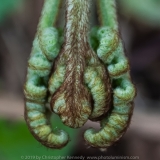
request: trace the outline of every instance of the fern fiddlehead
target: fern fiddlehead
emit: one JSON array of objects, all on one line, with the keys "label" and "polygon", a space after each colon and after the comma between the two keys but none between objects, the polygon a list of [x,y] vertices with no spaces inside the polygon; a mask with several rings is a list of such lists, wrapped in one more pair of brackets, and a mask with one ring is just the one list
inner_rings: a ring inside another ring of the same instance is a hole
[{"label": "fern fiddlehead", "polygon": [[[96,132],[92,129],[87,130],[84,134],[84,138],[88,144],[94,147],[104,148],[110,146],[122,136],[130,122],[133,108],[133,104],[132,102],[135,95],[135,89],[130,79],[129,72],[129,65],[124,53],[122,41],[119,35],[118,28],[115,5],[115,1],[111,0],[106,1],[102,0],[97,1],[99,9],[100,20],[102,24],[102,27],[94,29],[91,33],[89,46],[88,34],[89,32],[89,13],[91,1],[89,0],[66,0],[66,17],[64,39],[63,45],[61,46],[57,29],[52,26],[55,21],[60,1],[46,0],[44,6],[33,45],[32,52],[28,64],[28,72],[24,89],[26,99],[25,112],[25,119],[31,131],[35,138],[48,147],[53,148],[61,148],[67,144],[68,140],[68,134],[63,131],[52,131],[47,115],[47,111],[46,104],[49,103],[52,111],[59,115],[63,123],[68,126],[74,128],[78,128],[84,125],[88,119],[101,122],[101,127],[100,131]],[[92,41],[93,36],[96,42]],[[109,108],[111,110],[108,115]],[[97,41],[99,45],[95,44]]]},{"label": "fern fiddlehead", "polygon": [[[108,93],[108,89],[110,93],[110,89],[106,82],[108,81],[105,68],[98,59],[93,51],[89,46],[87,39],[88,28],[89,18],[89,11],[90,1],[78,0],[80,1],[68,0],[66,4],[66,14],[65,37],[65,41],[63,45],[63,49],[61,50],[58,58],[56,62],[55,73],[54,71],[53,75],[50,80],[50,84],[53,83],[49,87],[52,92],[53,88],[57,88],[56,85],[57,78],[56,74],[61,74],[63,78],[62,79],[60,85],[56,91],[51,93],[52,94],[51,107],[55,113],[59,114],[64,124],[74,128],[81,127],[89,119],[87,118],[93,119],[98,118],[106,112],[107,99],[109,102]],[[62,74],[58,72],[59,68],[64,66],[65,70]],[[91,101],[91,94],[93,95],[92,97],[95,102],[92,110]],[[84,80],[84,74],[86,75]],[[102,97],[98,97],[99,94]]]},{"label": "fern fiddlehead", "polygon": [[113,108],[110,114],[103,119],[102,118],[101,125],[101,129],[97,132],[92,129],[87,130],[84,134],[85,140],[92,146],[96,147],[103,148],[107,147],[111,145],[121,137],[125,132],[130,122],[131,117],[133,109],[133,99],[135,96],[135,89],[130,79],[129,72],[129,66],[128,61],[125,56],[122,41],[118,34],[118,26],[116,14],[115,1],[111,0],[106,1],[104,0],[97,1],[99,8],[100,19],[103,26],[97,31],[97,37],[99,41],[99,45],[97,51],[97,56],[102,60],[108,71],[112,82],[113,94]]},{"label": "fern fiddlehead", "polygon": [[30,130],[37,140],[48,147],[53,148],[61,148],[67,144],[68,140],[68,134],[62,130],[58,131],[52,131],[52,129],[47,116],[47,108],[45,107],[47,96],[48,79],[52,65],[52,62],[58,54],[60,46],[58,40],[58,33],[56,28],[51,27],[55,21],[55,17],[57,14],[60,1],[46,0],[43,8],[41,17],[36,36],[34,41],[32,50],[30,58],[28,62],[28,70],[27,79],[24,87],[24,91],[26,99],[25,110],[25,118],[28,126]]}]

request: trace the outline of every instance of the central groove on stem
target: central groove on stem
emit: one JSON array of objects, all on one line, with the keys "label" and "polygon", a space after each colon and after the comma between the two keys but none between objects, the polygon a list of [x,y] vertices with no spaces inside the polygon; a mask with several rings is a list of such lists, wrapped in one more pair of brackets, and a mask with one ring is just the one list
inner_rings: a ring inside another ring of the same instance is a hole
[{"label": "central groove on stem", "polygon": [[[91,113],[91,110],[89,102],[90,102],[90,96],[88,92],[86,87],[84,87],[83,82],[83,76],[85,65],[86,65],[85,60],[86,55],[89,48],[87,41],[87,33],[88,29],[86,25],[87,23],[88,25],[88,20],[89,6],[88,1],[84,1],[84,4],[80,1],[68,0],[66,6],[67,9],[66,12],[65,39],[64,48],[61,53],[59,58],[61,62],[59,63],[64,63],[66,67],[65,79],[62,85],[52,99],[52,107],[57,98],[60,99],[59,97],[63,97],[65,101],[65,105],[60,107],[59,106],[59,111],[58,111],[62,118],[64,122],[71,126],[78,123],[78,126],[82,124],[79,123],[81,123],[83,118],[81,118],[81,122],[79,121],[81,116],[84,115],[84,119],[86,120]],[[56,104],[55,107],[56,109]]]},{"label": "central groove on stem", "polygon": [[[51,77],[50,82],[50,91],[52,96],[51,101],[51,108],[55,113],[59,114],[64,124],[74,128],[81,127],[89,118],[94,120],[100,117],[107,112],[109,108],[110,96],[110,82],[106,70],[99,60],[96,55],[91,49],[89,45],[87,36],[89,28],[89,14],[90,0],[66,0],[66,14],[65,35],[65,39],[63,47],[55,64],[54,71]],[[56,87],[54,81],[58,77],[60,80]],[[100,99],[101,102],[99,104],[98,96],[99,92],[102,93]],[[93,101],[94,105],[91,103]],[[56,88],[55,90],[52,88]],[[97,88],[94,87],[97,86]]]}]

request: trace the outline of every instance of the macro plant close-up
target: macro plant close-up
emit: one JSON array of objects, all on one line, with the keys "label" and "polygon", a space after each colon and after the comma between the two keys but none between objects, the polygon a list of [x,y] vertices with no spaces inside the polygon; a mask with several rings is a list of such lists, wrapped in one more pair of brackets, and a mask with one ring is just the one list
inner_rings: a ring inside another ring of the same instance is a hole
[{"label": "macro plant close-up", "polygon": [[160,15],[160,1],[142,0],[129,1],[125,0],[44,0],[14,0],[14,2],[1,0],[0,15],[0,117],[0,125],[1,129],[0,138],[0,159],[6,160],[29,159],[125,159],[159,160],[160,142],[159,135],[160,131],[158,124],[160,111],[159,107],[159,103],[160,91],[159,93],[160,81],[158,71],[160,56],[160,49],[158,44],[160,35],[160,27],[159,23]]},{"label": "macro plant close-up", "polygon": [[99,18],[101,22],[100,27],[95,29],[91,32],[90,39],[88,38],[89,28],[89,12],[91,4],[91,0],[66,0],[65,9],[65,28],[62,36],[64,37],[62,44],[60,44],[60,36],[57,29],[52,26],[56,18],[60,1],[45,0],[42,12],[38,27],[36,36],[33,43],[32,53],[28,62],[28,69],[27,78],[24,89],[26,101],[25,108],[25,118],[30,130],[37,140],[49,148],[61,148],[66,145],[69,140],[68,134],[62,130],[53,131],[48,121],[49,114],[46,106],[48,102],[50,110],[59,115],[64,124],[72,128],[78,128],[83,126],[87,120],[95,121],[99,121],[101,125],[101,129],[97,132],[92,129],[88,129],[84,134],[84,138],[87,143],[94,147],[105,148],[111,145],[121,137],[129,125],[133,109],[133,99],[135,96],[135,89],[130,79],[129,70],[129,63],[125,56],[124,51],[123,44],[118,30],[118,26],[115,1],[111,0],[106,1],[102,0],[97,1],[99,13]]}]

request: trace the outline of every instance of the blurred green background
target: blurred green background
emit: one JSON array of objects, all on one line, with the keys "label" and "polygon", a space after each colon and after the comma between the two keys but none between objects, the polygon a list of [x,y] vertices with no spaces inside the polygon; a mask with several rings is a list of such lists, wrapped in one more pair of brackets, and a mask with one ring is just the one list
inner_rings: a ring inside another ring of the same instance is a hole
[{"label": "blurred green background", "polygon": [[78,139],[77,138],[77,131],[72,131],[74,130],[67,127],[66,127],[62,124],[57,116],[53,118],[52,117],[53,127],[54,128],[56,128],[61,129],[62,128],[69,133],[70,137],[72,137],[72,141],[64,148],[60,150],[56,150],[48,149],[36,141],[30,133],[25,123],[21,120],[17,121],[13,121],[4,119],[1,119],[0,124],[1,131],[0,134],[0,159],[3,160],[15,160],[22,159],[21,157],[25,158],[30,157],[30,158],[27,159],[36,159],[31,157],[34,156],[44,157],[49,156],[63,156],[72,155],[74,152],[75,145],[74,140]]},{"label": "blurred green background", "polygon": [[[83,133],[86,128],[93,127],[98,128],[98,124],[89,122],[83,127],[77,130],[66,127],[62,124],[58,117],[54,115],[51,120],[53,123],[53,128],[56,127],[66,130],[69,134],[71,138],[70,143],[64,149],[58,150],[53,150],[45,148],[32,137],[25,123],[23,113],[24,103],[23,90],[23,86],[25,79],[28,58],[31,50],[32,44],[36,30],[38,21],[44,0],[0,0],[0,160],[16,160],[21,159],[21,156],[41,156],[45,155],[54,156],[64,155],[79,156],[85,156],[85,160],[89,156],[124,156],[137,156],[142,160],[159,160],[160,158],[160,102],[160,76],[159,72],[160,66],[160,0],[116,0],[118,8],[117,13],[120,27],[121,35],[123,39],[126,50],[126,54],[129,59],[131,66],[131,75],[137,88],[137,96],[135,100],[135,108],[131,124],[127,132],[120,141],[115,144],[106,151],[102,152],[97,149],[89,147],[84,143],[83,137]],[[92,0],[92,14],[91,25],[97,25],[97,17],[95,4],[95,0]],[[57,24],[61,27],[63,27],[64,23],[63,15],[64,7],[63,5],[60,9],[62,13]]]}]

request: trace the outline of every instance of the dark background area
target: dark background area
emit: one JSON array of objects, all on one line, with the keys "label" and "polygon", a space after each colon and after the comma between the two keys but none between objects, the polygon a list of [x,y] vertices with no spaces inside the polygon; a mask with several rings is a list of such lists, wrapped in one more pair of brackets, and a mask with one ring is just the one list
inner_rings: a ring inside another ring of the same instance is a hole
[{"label": "dark background area", "polygon": [[[98,150],[87,146],[82,137],[85,129],[91,126],[98,127],[98,124],[88,122],[83,128],[76,131],[72,129],[69,130],[71,138],[71,144],[62,150],[53,150],[47,149],[41,145],[32,137],[25,124],[23,116],[24,101],[23,90],[23,85],[25,81],[25,77],[27,68],[27,60],[28,60],[41,11],[43,3],[43,0],[0,0],[0,160],[16,160],[21,159],[21,156],[30,156],[34,155],[41,156],[45,155],[50,156],[63,155],[86,156],[134,156],[138,156],[140,160],[160,160],[160,70],[160,0],[133,0],[135,1],[123,0],[117,1],[119,22],[121,34],[126,48],[126,54],[129,59],[131,67],[131,76],[137,89],[137,95],[135,99],[135,108],[131,124],[123,138],[106,151],[102,152]],[[63,125],[58,118],[53,118],[54,123],[53,125],[63,128]],[[62,18],[58,24],[64,24],[64,19]],[[93,23],[97,17],[93,15],[92,19]],[[93,4],[94,13],[96,9]],[[63,6],[60,10],[64,10]]]}]

